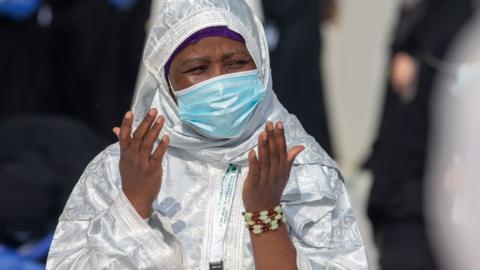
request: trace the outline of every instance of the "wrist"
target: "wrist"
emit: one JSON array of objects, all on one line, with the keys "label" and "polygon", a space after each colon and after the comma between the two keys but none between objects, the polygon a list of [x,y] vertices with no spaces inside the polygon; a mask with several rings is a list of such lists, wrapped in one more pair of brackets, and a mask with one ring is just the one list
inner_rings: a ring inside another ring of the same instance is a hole
[{"label": "wrist", "polygon": [[286,223],[280,223],[277,230],[265,232],[259,234],[255,233],[251,230],[249,230],[249,235],[252,240],[255,239],[262,239],[266,241],[272,240],[273,241],[279,238],[291,239],[289,238],[289,234]]},{"label": "wrist", "polygon": [[245,223],[250,232],[256,234],[260,234],[272,231],[276,231],[282,224],[286,223],[286,217],[283,210],[282,206],[279,204],[274,207],[257,212],[249,212],[247,211],[242,213],[243,217],[244,217]]},{"label": "wrist", "polygon": [[140,216],[141,216],[142,219],[146,219],[150,217],[152,212],[152,208],[151,206],[147,208],[138,208],[140,209],[135,208]]},{"label": "wrist", "polygon": [[272,209],[279,205],[280,205],[280,200],[274,200],[276,201],[271,200],[273,201],[264,202],[246,203],[244,201],[244,206],[245,212],[252,212],[252,213],[256,212],[260,212],[266,210]]},{"label": "wrist", "polygon": [[137,198],[137,196],[133,196],[124,191],[124,194],[140,216],[141,216],[142,219],[149,218],[152,212],[152,203],[149,202],[142,198]]}]

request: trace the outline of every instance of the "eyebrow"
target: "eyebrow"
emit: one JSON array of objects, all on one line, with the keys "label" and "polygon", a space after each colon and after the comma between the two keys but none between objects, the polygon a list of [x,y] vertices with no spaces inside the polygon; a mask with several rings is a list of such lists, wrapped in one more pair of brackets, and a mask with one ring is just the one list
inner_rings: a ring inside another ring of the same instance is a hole
[{"label": "eyebrow", "polygon": [[197,62],[203,62],[208,61],[212,58],[209,56],[205,56],[203,57],[199,57],[188,59],[179,64],[178,68],[179,67],[184,66],[184,65]]},{"label": "eyebrow", "polygon": [[250,57],[249,53],[244,50],[237,50],[235,51],[223,54],[222,59],[223,60],[228,59],[236,55],[240,54],[244,55],[248,55]]},{"label": "eyebrow", "polygon": [[[179,67],[189,64],[197,62],[203,62],[211,60],[211,56],[202,56],[204,57],[199,57],[188,59],[179,64]],[[225,53],[222,56],[222,61],[230,58],[236,55],[241,54],[250,56],[247,51],[239,49],[231,52]]]}]

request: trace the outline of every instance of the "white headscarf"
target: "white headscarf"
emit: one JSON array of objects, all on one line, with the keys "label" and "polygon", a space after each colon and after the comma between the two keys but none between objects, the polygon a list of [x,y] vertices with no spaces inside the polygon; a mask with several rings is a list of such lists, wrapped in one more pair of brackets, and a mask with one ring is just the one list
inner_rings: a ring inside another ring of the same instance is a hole
[{"label": "white headscarf", "polygon": [[[170,147],[183,150],[200,160],[207,162],[219,162],[223,164],[235,163],[241,165],[247,163],[247,152],[257,146],[258,136],[264,129],[265,121],[284,121],[288,146],[302,144],[307,148],[297,159],[295,164],[322,164],[336,167],[336,163],[332,161],[311,136],[306,133],[294,115],[289,114],[279,102],[272,89],[272,85],[268,47],[262,23],[243,0],[166,0],[161,6],[147,41],[144,54],[143,61],[148,73],[138,90],[132,110],[135,116],[134,123],[134,128],[138,127],[144,116],[150,108],[157,108],[161,114],[165,116],[166,122],[163,132],[170,136]],[[231,30],[240,34],[245,40],[246,46],[252,57],[259,71],[261,79],[267,91],[265,98],[258,106],[247,126],[239,137],[234,139],[214,140],[200,135],[187,124],[180,120],[177,106],[169,92],[168,83],[164,75],[164,66],[177,47],[181,45],[188,37],[201,30],[212,26],[226,26]]]}]

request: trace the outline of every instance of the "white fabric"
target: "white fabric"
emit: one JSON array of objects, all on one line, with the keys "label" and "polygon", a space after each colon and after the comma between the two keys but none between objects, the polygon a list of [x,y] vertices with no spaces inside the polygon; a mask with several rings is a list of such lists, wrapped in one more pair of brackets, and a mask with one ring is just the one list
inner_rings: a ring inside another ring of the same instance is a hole
[{"label": "white fabric", "polygon": [[213,228],[213,235],[211,243],[211,249],[209,263],[218,263],[223,261],[223,247],[229,219],[230,219],[232,207],[232,203],[235,196],[235,189],[238,178],[238,170],[226,174],[220,181],[218,188],[214,193],[214,199]]},{"label": "white fabric", "polygon": [[[305,132],[295,116],[289,114],[278,101],[273,93],[267,44],[261,23],[242,0],[169,0],[162,5],[147,42],[144,55],[144,63],[149,73],[139,88],[133,109],[135,115],[134,126],[137,126],[150,107],[156,107],[166,118],[166,124],[163,132],[169,134],[171,143],[164,159],[164,174],[160,193],[153,206],[155,211],[147,225],[135,211],[121,191],[121,180],[118,166],[120,153],[118,143],[109,147],[90,163],[70,197],[58,224],[46,269],[207,269],[212,239],[212,224],[214,205],[212,194],[216,190],[229,164],[239,165],[241,173],[237,182],[223,248],[224,260],[224,269],[254,269],[252,249],[249,236],[241,216],[243,210],[242,193],[243,182],[248,171],[247,154],[250,149],[256,148],[258,136],[267,120],[284,122],[288,146],[300,144],[305,145],[305,150],[296,160],[287,186],[282,197],[291,238],[297,250],[298,269],[368,269],[365,251],[341,176],[335,164],[314,140]],[[262,80],[267,90],[266,98],[258,107],[243,134],[238,139],[222,140],[210,140],[198,134],[188,126],[180,122],[176,105],[168,93],[163,67],[166,61],[178,45],[193,33],[204,28],[224,24],[244,37],[248,49],[260,71]]]}]

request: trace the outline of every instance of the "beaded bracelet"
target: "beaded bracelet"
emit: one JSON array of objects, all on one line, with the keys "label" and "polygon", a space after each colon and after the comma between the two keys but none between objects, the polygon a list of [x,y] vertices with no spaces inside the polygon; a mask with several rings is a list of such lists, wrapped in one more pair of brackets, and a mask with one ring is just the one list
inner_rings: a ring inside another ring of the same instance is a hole
[{"label": "beaded bracelet", "polygon": [[282,206],[280,204],[274,208],[266,210],[259,212],[243,212],[242,214],[246,222],[246,226],[249,230],[255,234],[260,234],[264,232],[273,231],[277,230],[280,225],[286,223],[286,217],[283,210]]}]

